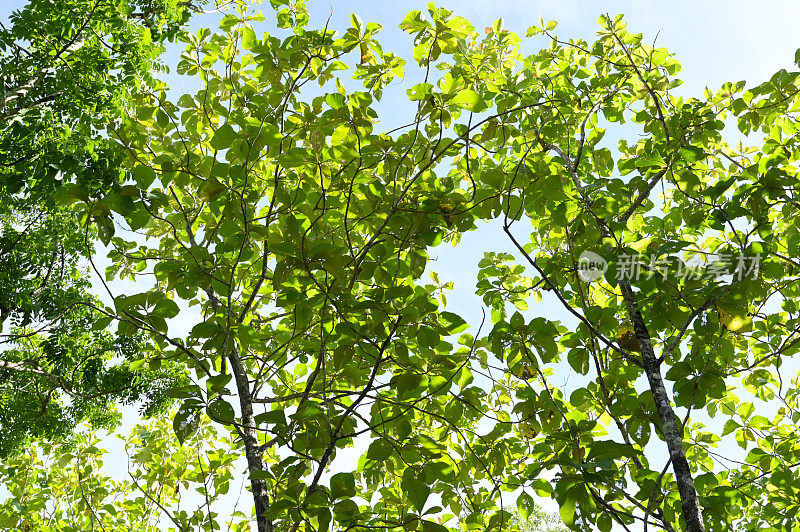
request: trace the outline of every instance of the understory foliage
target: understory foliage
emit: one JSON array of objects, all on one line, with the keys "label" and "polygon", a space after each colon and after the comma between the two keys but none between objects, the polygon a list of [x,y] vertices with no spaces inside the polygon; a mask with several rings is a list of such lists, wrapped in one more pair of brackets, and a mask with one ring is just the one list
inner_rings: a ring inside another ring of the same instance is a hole
[{"label": "understory foliage", "polygon": [[[218,509],[220,498],[241,484],[236,481],[234,465],[239,445],[230,436],[221,434],[205,419],[190,440],[178,445],[167,418],[161,417],[134,427],[129,434],[118,436],[128,459],[127,467],[116,467],[116,475],[107,474],[106,455],[99,432],[82,430],[69,441],[41,441],[27,448],[28,456],[12,456],[0,463],[0,483],[6,494],[0,506],[0,529],[27,532],[83,532],[87,530],[113,530],[117,532],[156,532],[164,530],[165,519],[171,530],[209,529],[210,511]],[[246,515],[234,512],[228,516],[232,532],[249,530]],[[186,497],[198,490],[204,497]]]},{"label": "understory foliage", "polygon": [[[205,416],[230,431],[231,449],[244,458],[257,531],[392,530],[516,530],[531,515],[534,493],[557,500],[564,525],[577,530],[639,527],[666,530],[797,530],[800,413],[792,358],[798,350],[797,176],[800,73],[782,71],[753,89],[736,82],[697,98],[677,96],[679,62],[627,29],[622,17],[600,17],[596,41],[560,40],[548,22],[527,31],[539,51],[523,56],[519,37],[497,23],[481,32],[443,8],[410,13],[399,26],[414,38],[413,68],[423,78],[406,92],[412,108],[406,125],[389,132],[380,126],[379,102],[406,68],[405,61],[381,47],[376,37],[382,27],[353,17],[345,32],[311,28],[304,3],[276,1],[277,35],[254,31],[264,16],[242,5],[223,18],[219,29],[183,35],[186,46],[177,70],[200,83],[199,92],[177,96],[158,85],[138,91],[130,113],[107,126],[127,179],[101,199],[88,199],[81,183],[61,185],[60,197],[102,227],[100,234],[111,246],[107,279],[136,283],[101,312],[118,323],[118,335],[147,334],[153,343],[133,367],[184,364],[193,382],[168,392],[181,403],[172,423],[178,442],[188,445]],[[475,282],[489,312],[473,324],[444,305],[450,279],[429,274],[430,253],[458,243],[479,222],[491,222],[513,255],[487,245]],[[587,281],[580,257],[589,251],[610,267]],[[744,143],[726,143],[726,124],[738,129]],[[730,257],[759,266],[743,275],[736,262],[715,258]],[[196,527],[213,531],[217,517],[210,512]],[[629,256],[641,263],[642,276],[626,271]],[[346,459],[353,447],[364,451],[356,462]]]}]

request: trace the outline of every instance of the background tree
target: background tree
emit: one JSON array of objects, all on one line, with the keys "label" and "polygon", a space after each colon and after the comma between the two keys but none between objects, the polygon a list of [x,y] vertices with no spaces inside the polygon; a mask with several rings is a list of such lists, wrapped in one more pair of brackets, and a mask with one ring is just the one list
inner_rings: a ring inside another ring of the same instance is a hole
[{"label": "background tree", "polygon": [[[98,225],[79,220],[68,199],[89,201],[115,190],[119,202],[126,202],[116,158],[100,133],[106,121],[128,105],[130,92],[153,81],[151,74],[166,39],[173,37],[196,7],[189,3],[74,0],[55,2],[34,0],[9,15],[8,27],[0,22],[0,288],[0,383],[1,425],[0,457],[16,450],[27,436],[65,437],[83,419],[106,427],[116,419],[113,407],[115,397],[128,402],[151,395],[144,412],[153,413],[165,399],[164,388],[179,384],[182,368],[134,373],[127,362],[144,346],[140,337],[116,338],[104,331],[109,322],[91,308],[98,302],[91,294],[82,261],[98,233],[106,241],[113,229],[109,219],[91,212],[86,217],[102,222]],[[70,195],[77,185],[84,195],[79,198]]]},{"label": "background tree", "polygon": [[9,15],[9,26],[2,25],[0,35],[0,150],[3,162],[0,168],[0,181],[4,195],[22,195],[32,201],[42,201],[55,193],[62,181],[71,182],[78,176],[89,180],[89,173],[95,173],[95,186],[109,186],[109,172],[95,166],[102,155],[103,141],[96,133],[107,117],[114,116],[125,103],[125,97],[140,84],[152,81],[151,70],[163,49],[163,39],[173,37],[194,8],[189,2],[179,6],[163,3],[92,0],[71,0],[56,3],[34,0]]},{"label": "background tree", "polygon": [[5,457],[19,449],[29,436],[37,436],[55,440],[67,438],[81,421],[87,421],[96,427],[112,428],[120,418],[114,402],[132,403],[141,400],[143,414],[148,415],[161,411],[168,401],[165,391],[183,382],[185,370],[174,364],[155,370],[146,367],[133,371],[130,366],[140,355],[147,343],[141,335],[117,336],[105,330],[110,321],[93,307],[99,302],[90,292],[89,282],[78,266],[82,252],[85,248],[83,235],[76,233],[74,221],[66,220],[62,212],[40,212],[32,219],[3,217],[5,232],[0,243],[0,292],[3,296],[5,329],[0,337],[4,349],[0,357],[0,456]]}]

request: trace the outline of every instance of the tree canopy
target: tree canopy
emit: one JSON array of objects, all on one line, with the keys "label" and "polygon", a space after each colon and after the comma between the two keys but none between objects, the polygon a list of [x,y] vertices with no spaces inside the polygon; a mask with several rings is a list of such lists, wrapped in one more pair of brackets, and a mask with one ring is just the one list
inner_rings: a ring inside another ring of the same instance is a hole
[{"label": "tree canopy", "polygon": [[[563,525],[574,530],[794,530],[798,521],[798,351],[797,173],[800,72],[783,70],[751,89],[739,81],[694,97],[676,95],[680,65],[673,55],[629,31],[622,16],[601,16],[595,41],[558,38],[555,23],[542,21],[524,36],[540,47],[528,56],[521,53],[522,38],[497,23],[478,32],[467,20],[431,4],[426,14],[413,10],[399,25],[415,42],[411,64],[379,44],[380,25],[352,16],[346,31],[312,27],[305,2],[272,0],[278,31],[257,34],[263,14],[241,3],[225,14],[218,29],[176,33],[185,46],[176,72],[195,80],[198,92],[177,95],[160,81],[129,85],[130,103],[104,122],[103,149],[113,156],[115,177],[99,187],[78,179],[56,184],[55,203],[79,218],[90,263],[99,271],[90,247],[93,233],[110,248],[102,289],[113,295],[113,306],[94,300],[79,305],[103,326],[115,322],[117,338],[144,338],[126,367],[154,372],[187,370],[188,380],[165,391],[180,404],[170,413],[175,442],[160,418],[138,442],[160,448],[134,455],[134,483],[100,489],[139,490],[177,530],[217,530],[228,520],[245,530],[248,521],[211,511],[210,485],[223,494],[231,471],[247,480],[253,503],[252,523],[258,532],[393,529],[416,530],[525,530],[535,520],[534,495],[555,499]],[[474,283],[487,312],[449,308],[449,272],[432,272],[431,253],[443,253],[485,221],[513,254],[488,241]],[[414,108],[405,125],[392,130],[382,127],[380,105],[392,82],[413,68],[425,77],[405,94]],[[152,489],[170,481],[194,485],[207,504],[194,513],[174,508],[178,488]],[[183,473],[159,458],[170,445],[189,463]],[[40,268],[36,253],[18,259]],[[221,449],[199,451],[206,439]]]}]

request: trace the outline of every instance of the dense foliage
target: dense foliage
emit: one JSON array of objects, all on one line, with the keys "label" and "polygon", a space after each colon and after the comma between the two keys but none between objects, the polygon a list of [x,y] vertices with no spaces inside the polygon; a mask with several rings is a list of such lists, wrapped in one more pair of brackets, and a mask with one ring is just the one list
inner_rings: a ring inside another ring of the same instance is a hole
[{"label": "dense foliage", "polygon": [[[100,133],[105,123],[129,105],[131,93],[154,82],[151,72],[167,38],[175,34],[194,8],[189,4],[91,0],[33,1],[9,15],[9,25],[0,27],[0,347],[0,406],[0,457],[16,451],[29,436],[60,438],[68,436],[78,422],[89,421],[96,426],[112,426],[117,418],[114,402],[146,399],[145,411],[150,414],[165,404],[164,388],[179,384],[184,370],[177,365],[166,371],[135,374],[128,366],[144,345],[140,336],[116,338],[105,331],[108,321],[92,307],[98,302],[91,292],[82,257],[90,255],[95,234],[107,235],[110,218],[87,213],[84,220],[62,200],[69,197],[69,186],[80,186],[84,202],[121,188],[117,158]],[[100,221],[99,225],[86,223],[91,219]]]},{"label": "dense foliage", "polygon": [[[800,73],[783,71],[747,91],[742,81],[696,98],[675,96],[680,65],[672,55],[628,31],[622,17],[601,17],[596,41],[560,40],[545,21],[527,32],[542,48],[527,57],[520,52],[521,38],[497,23],[481,32],[443,8],[410,13],[399,26],[414,37],[414,63],[425,79],[406,92],[415,109],[406,126],[388,132],[380,127],[379,102],[406,64],[376,39],[381,27],[355,17],[340,37],[331,28],[311,29],[305,3],[274,0],[280,36],[254,32],[263,15],[241,4],[223,18],[219,29],[180,35],[186,46],[177,71],[198,81],[199,91],[175,97],[159,82],[134,87],[127,115],[110,117],[105,132],[125,174],[99,189],[77,179],[55,196],[111,246],[105,289],[112,293],[117,281],[133,282],[108,306],[92,303],[93,311],[118,324],[118,336],[147,335],[153,345],[138,352],[131,368],[187,367],[192,383],[167,391],[181,403],[171,422],[179,446],[196,445],[209,420],[229,430],[224,457],[243,457],[258,532],[390,529],[437,531],[523,529],[534,512],[533,493],[557,500],[563,524],[572,529],[745,530],[795,530],[800,504],[795,493],[800,462],[798,376],[784,374],[798,349],[797,176]],[[480,222],[490,222],[515,253],[502,252],[489,242],[475,282],[489,312],[475,324],[445,307],[450,278],[430,272],[430,252],[458,242]],[[198,514],[171,509],[172,491],[151,495],[178,530],[220,528],[223,521],[209,506]]]},{"label": "dense foliage", "polygon": [[[90,294],[89,282],[78,268],[79,250],[83,249],[83,235],[75,233],[75,224],[60,212],[41,211],[32,219],[4,217],[5,231],[0,242],[0,290],[3,296],[1,321],[6,328],[2,337],[4,348],[0,362],[0,457],[17,451],[29,436],[57,439],[67,438],[79,422],[86,421],[97,427],[112,427],[120,417],[114,406],[119,399],[128,404],[144,398],[143,410],[147,414],[155,413],[165,405],[167,389],[181,382],[182,370],[174,365],[169,371],[131,370],[130,363],[140,357],[145,342],[141,335],[117,336],[104,330],[110,321],[94,308],[100,302]],[[24,224],[24,230],[15,230],[16,224]]]}]

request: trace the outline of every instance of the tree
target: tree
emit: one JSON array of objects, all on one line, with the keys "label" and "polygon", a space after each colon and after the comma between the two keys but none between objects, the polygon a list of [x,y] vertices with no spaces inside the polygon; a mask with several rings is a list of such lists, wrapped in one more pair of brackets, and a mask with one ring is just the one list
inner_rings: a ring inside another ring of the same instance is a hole
[{"label": "tree", "polygon": [[82,420],[106,427],[115,421],[114,400],[145,400],[144,412],[152,413],[165,404],[164,388],[180,385],[183,369],[176,365],[164,370],[132,372],[128,363],[144,347],[141,338],[115,338],[104,330],[109,323],[92,308],[97,305],[81,263],[98,232],[105,241],[113,226],[76,224],[74,209],[66,204],[74,187],[80,187],[86,202],[116,190],[120,201],[125,202],[116,159],[99,133],[104,123],[128,104],[128,95],[139,86],[152,82],[151,70],[163,48],[163,41],[173,36],[195,8],[190,4],[90,0],[73,0],[54,3],[34,0],[10,15],[10,27],[0,26],[0,252],[0,339],[1,425],[0,457],[17,451],[28,436],[63,438]]},{"label": "tree", "polygon": [[[797,381],[787,388],[779,368],[797,349],[796,227],[798,73],[779,72],[768,82],[744,92],[744,83],[729,84],[702,99],[676,97],[678,61],[627,30],[621,17],[602,17],[596,42],[559,40],[551,22],[529,30],[546,44],[527,58],[519,53],[520,38],[497,23],[480,35],[466,20],[431,6],[428,20],[412,11],[400,26],[414,36],[414,59],[426,78],[407,92],[417,111],[408,125],[390,133],[377,131],[375,103],[405,64],[375,41],[381,26],[352,17],[351,26],[338,40],[331,29],[312,30],[302,1],[278,11],[279,26],[292,30],[284,40],[252,29],[261,17],[243,7],[223,18],[219,33],[189,35],[179,71],[200,78],[202,89],[172,102],[163,87],[138,93],[135,112],[108,127],[126,157],[130,203],[118,204],[114,194],[82,206],[85,212],[115,212],[144,237],[114,236],[111,275],[136,281],[141,292],[118,296],[106,313],[119,321],[119,334],[147,332],[157,346],[141,363],[184,362],[195,374],[193,383],[170,393],[183,401],[173,421],[178,440],[189,439],[202,412],[238,436],[246,461],[258,532],[374,528],[498,530],[516,526],[501,493],[516,492],[522,509],[532,490],[557,499],[562,521],[573,530],[636,524],[663,530],[787,529],[796,523]],[[474,229],[476,220],[494,220],[517,254],[489,253],[481,263],[477,289],[491,309],[491,321],[468,332],[464,318],[443,309],[447,281],[423,282],[430,249]],[[727,418],[722,433],[748,451],[745,460],[718,465],[716,416]],[[759,148],[728,145],[722,135],[726,119],[736,120],[742,133],[766,133]],[[571,315],[567,322],[522,313],[543,294]],[[549,377],[562,359],[584,379],[568,396]],[[367,449],[356,465],[335,462],[338,451],[358,444]],[[349,56],[362,89],[348,90],[338,75]],[[172,335],[169,319],[196,320],[187,338]],[[756,412],[756,402],[782,401],[771,419]],[[689,271],[686,263],[696,256],[708,259]],[[754,399],[737,398],[739,383]],[[665,458],[651,465],[653,449]]]}]

